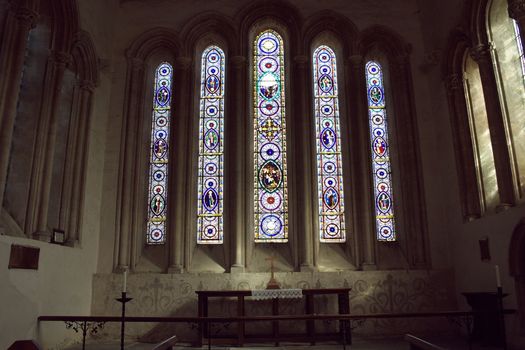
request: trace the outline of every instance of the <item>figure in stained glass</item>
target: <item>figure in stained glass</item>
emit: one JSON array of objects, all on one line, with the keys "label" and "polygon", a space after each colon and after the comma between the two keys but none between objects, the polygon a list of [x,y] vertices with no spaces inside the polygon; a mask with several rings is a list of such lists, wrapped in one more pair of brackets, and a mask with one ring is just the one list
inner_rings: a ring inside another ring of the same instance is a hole
[{"label": "figure in stained glass", "polygon": [[287,199],[286,166],[286,128],[284,108],[285,104],[284,85],[284,70],[282,69],[284,60],[282,39],[274,30],[266,30],[259,34],[255,40],[253,61],[255,86],[253,98],[254,116],[254,204],[255,242],[286,242],[288,238],[287,216],[288,218]]},{"label": "figure in stained glass", "polygon": [[146,244],[163,244],[166,240],[166,214],[167,200],[166,195],[168,167],[168,152],[169,148],[168,141],[169,137],[172,73],[172,68],[170,64],[165,62],[160,64],[155,71],[155,79],[153,101],[153,109],[151,135],[151,145],[148,190],[148,213]]},{"label": "figure in stained glass", "polygon": [[372,171],[374,184],[376,203],[376,236],[378,240],[385,241],[396,241],[393,201],[391,179],[387,125],[387,117],[386,113],[383,81],[382,70],[380,64],[375,61],[369,61],[366,65],[366,76],[369,106],[369,123],[372,155]]},{"label": "figure in stained glass", "polygon": [[342,168],[338,91],[337,86],[337,68],[335,52],[329,47],[322,45],[315,50],[313,56],[313,66],[314,84],[313,88],[315,101],[315,117],[316,131],[318,136],[316,142],[317,160],[318,214],[320,241],[333,243],[344,242],[346,237],[344,210],[344,202]]},{"label": "figure in stained glass", "polygon": [[210,46],[203,51],[201,63],[201,85],[199,127],[198,189],[197,214],[197,244],[223,244],[223,239],[223,147],[221,140],[223,140],[224,110],[225,56],[223,51],[218,46]]}]

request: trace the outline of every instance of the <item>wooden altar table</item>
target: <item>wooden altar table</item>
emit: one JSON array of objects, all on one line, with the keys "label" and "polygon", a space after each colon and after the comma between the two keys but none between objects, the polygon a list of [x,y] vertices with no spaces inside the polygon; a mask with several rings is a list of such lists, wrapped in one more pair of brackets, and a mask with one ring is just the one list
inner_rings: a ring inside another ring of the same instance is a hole
[{"label": "wooden altar table", "polygon": [[[304,341],[313,344],[319,340],[342,340],[351,345],[351,333],[349,320],[340,321],[340,332],[336,334],[316,333],[315,320],[306,320],[306,333],[297,335],[281,334],[279,331],[279,321],[275,320],[272,323],[272,334],[256,336],[247,336],[245,333],[245,321],[237,321],[237,337],[224,340],[235,343],[242,347],[247,337],[254,342],[273,341],[278,345],[280,341]],[[198,298],[198,317],[208,317],[208,307],[210,298],[237,298],[237,316],[246,316],[245,299],[252,296],[252,290],[212,290],[210,291],[196,291]],[[316,314],[314,303],[315,296],[322,295],[337,295],[338,309],[339,314],[350,314],[350,309],[349,296],[350,288],[330,288],[328,289],[302,289],[302,295],[304,300],[305,314],[312,315]],[[201,323],[198,334],[197,346],[202,346],[205,338],[210,338],[204,323]],[[272,315],[276,316],[279,315],[279,298],[272,298]]]}]

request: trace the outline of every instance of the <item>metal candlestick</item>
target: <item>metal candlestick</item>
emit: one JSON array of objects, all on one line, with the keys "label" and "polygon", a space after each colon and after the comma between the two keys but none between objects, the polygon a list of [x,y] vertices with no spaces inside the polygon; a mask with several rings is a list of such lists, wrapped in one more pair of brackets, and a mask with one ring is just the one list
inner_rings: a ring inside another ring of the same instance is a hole
[{"label": "metal candlestick", "polygon": [[125,320],[125,307],[126,303],[132,300],[134,298],[129,298],[125,295],[128,294],[124,291],[123,290],[121,298],[117,298],[116,301],[120,302],[122,304],[121,325],[121,329],[120,350],[124,350],[124,340]]}]

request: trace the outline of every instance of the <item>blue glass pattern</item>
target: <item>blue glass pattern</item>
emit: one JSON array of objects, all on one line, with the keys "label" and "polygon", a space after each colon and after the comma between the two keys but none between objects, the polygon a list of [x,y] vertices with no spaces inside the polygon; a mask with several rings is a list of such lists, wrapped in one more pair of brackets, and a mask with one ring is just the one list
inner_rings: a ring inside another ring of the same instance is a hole
[{"label": "blue glass pattern", "polygon": [[254,42],[253,75],[254,133],[254,220],[255,242],[288,242],[288,218],[287,183],[285,98],[284,83],[284,48],[281,36],[273,30],[266,30],[258,35]]},{"label": "blue glass pattern", "polygon": [[173,71],[172,66],[168,63],[164,62],[157,67],[155,74],[155,79],[153,103],[153,110],[151,134],[151,144],[149,174],[148,195],[148,216],[146,244],[163,244],[166,240],[167,185],[168,169],[169,134],[170,122],[170,112],[172,97],[172,77]]},{"label": "blue glass pattern", "polygon": [[223,244],[223,174],[224,114],[225,61],[225,54],[218,46],[210,46],[202,53],[201,68],[201,84],[200,103],[199,136],[198,181],[198,189],[197,244]]},{"label": "blue glass pattern", "polygon": [[387,116],[385,104],[385,98],[382,69],[380,64],[375,61],[369,61],[366,65],[366,75],[369,116],[370,135],[371,139],[372,169],[375,202],[376,222],[376,236],[379,241],[395,241],[396,239],[392,185],[387,123]]},{"label": "blue glass pattern", "polygon": [[334,52],[329,46],[319,46],[313,53],[313,74],[315,110],[317,165],[318,207],[318,213],[320,236],[320,242],[344,242],[346,238],[344,214],[344,204],[341,150],[341,139],[339,113],[336,57]]}]

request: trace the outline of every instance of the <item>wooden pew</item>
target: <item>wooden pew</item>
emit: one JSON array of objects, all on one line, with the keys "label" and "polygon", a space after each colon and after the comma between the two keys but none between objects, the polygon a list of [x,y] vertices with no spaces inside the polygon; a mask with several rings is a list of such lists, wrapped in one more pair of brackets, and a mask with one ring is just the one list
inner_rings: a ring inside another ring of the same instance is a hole
[{"label": "wooden pew", "polygon": [[446,350],[445,348],[441,347],[409,334],[405,334],[404,340],[408,342],[410,345],[410,349],[413,350]]}]

